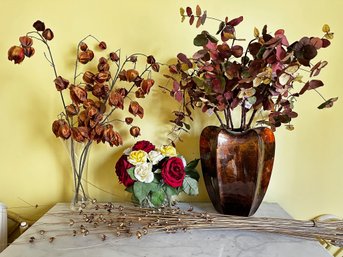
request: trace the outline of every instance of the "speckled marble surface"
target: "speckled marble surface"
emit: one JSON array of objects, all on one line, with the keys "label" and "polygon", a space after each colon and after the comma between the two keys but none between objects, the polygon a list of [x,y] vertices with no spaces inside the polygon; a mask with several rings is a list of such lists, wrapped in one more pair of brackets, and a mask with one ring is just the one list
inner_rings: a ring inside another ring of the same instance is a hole
[{"label": "speckled marble surface", "polygon": [[[208,230],[204,231],[196,230],[171,234],[160,234],[148,235],[139,240],[135,237],[129,238],[117,238],[113,236],[104,241],[99,240],[99,235],[92,235],[92,231],[88,236],[73,237],[69,235],[62,236],[61,232],[71,218],[67,216],[63,217],[55,214],[68,210],[68,204],[57,204],[45,215],[10,246],[5,249],[0,255],[0,257],[15,257],[19,256],[32,257],[44,257],[48,256],[55,257],[61,256],[70,257],[91,256],[98,257],[104,257],[108,256],[115,257],[175,257],[189,257],[193,256],[202,257],[208,256],[215,257],[316,257],[330,257],[330,254],[316,242],[285,236],[273,234],[241,231],[232,231],[226,230],[214,231]],[[255,216],[266,217],[270,217],[291,218],[278,204],[272,203],[263,203],[259,209]],[[59,232],[60,236],[51,243],[46,240],[37,240],[33,243],[28,243],[29,238],[33,235],[37,236],[39,231],[46,228],[49,223],[49,230],[42,237],[48,238]],[[214,211],[210,203],[194,203],[195,210],[199,210]]]}]

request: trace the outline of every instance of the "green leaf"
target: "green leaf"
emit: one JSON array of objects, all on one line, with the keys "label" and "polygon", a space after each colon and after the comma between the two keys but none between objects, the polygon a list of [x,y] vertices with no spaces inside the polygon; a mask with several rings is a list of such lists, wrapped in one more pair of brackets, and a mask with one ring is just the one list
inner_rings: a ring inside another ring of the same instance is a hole
[{"label": "green leaf", "polygon": [[137,180],[137,179],[134,174],[134,169],[136,168],[133,167],[127,170],[127,171],[131,179],[136,180]]},{"label": "green leaf", "polygon": [[156,184],[152,183],[146,183],[137,181],[137,182],[134,183],[133,188],[133,192],[135,196],[139,201],[141,203],[148,195],[152,190]]},{"label": "green leaf", "polygon": [[257,100],[255,96],[252,96],[247,98],[248,102],[252,105],[256,103],[256,99]]},{"label": "green leaf", "polygon": [[188,124],[183,122],[183,124],[187,130],[190,130],[191,126]]},{"label": "green leaf", "polygon": [[218,41],[219,40],[215,37],[209,34],[207,34],[207,38],[213,43],[217,43]]},{"label": "green leaf", "polygon": [[222,21],[219,26],[219,28],[216,34],[218,34],[222,31],[225,26],[225,23]]},{"label": "green leaf", "polygon": [[200,159],[195,159],[191,161],[186,165],[186,169],[195,169],[196,168],[198,164]]},{"label": "green leaf", "polygon": [[200,177],[200,176],[196,169],[187,169],[186,171],[186,175],[187,175],[192,178],[196,180],[197,181],[199,181]]},{"label": "green leaf", "polygon": [[204,34],[199,34],[194,38],[193,42],[195,46],[203,46],[207,44],[208,40],[207,36]]},{"label": "green leaf", "polygon": [[161,188],[159,191],[153,192],[151,194],[150,200],[151,202],[155,207],[159,207],[160,206],[164,203],[166,195],[164,191]]},{"label": "green leaf", "polygon": [[193,82],[195,82],[198,88],[199,87],[201,89],[205,88],[204,87],[204,83],[205,84],[203,79],[202,79],[198,77],[192,77]]},{"label": "green leaf", "polygon": [[198,184],[196,180],[188,176],[185,176],[183,183],[182,188],[185,193],[189,195],[198,195],[199,191],[198,190]]},{"label": "green leaf", "polygon": [[133,186],[129,186],[131,187],[128,187],[124,190],[130,193],[133,193]]},{"label": "green leaf", "polygon": [[177,188],[174,188],[166,184],[163,187],[164,191],[169,199],[172,197],[170,196],[177,195],[178,195],[179,192]]},{"label": "green leaf", "polygon": [[137,198],[133,193],[131,196],[131,202],[135,204],[140,204],[139,200]]}]

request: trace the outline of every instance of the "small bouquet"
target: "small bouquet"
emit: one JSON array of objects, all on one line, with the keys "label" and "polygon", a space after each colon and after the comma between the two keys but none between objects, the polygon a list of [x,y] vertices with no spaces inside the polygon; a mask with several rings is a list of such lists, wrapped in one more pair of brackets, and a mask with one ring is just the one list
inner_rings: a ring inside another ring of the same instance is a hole
[{"label": "small bouquet", "polygon": [[173,197],[183,192],[189,195],[198,195],[198,187],[199,175],[196,169],[199,160],[195,159],[187,164],[185,158],[177,153],[175,148],[170,145],[165,145],[158,148],[150,142],[144,140],[138,142],[130,148],[126,149],[123,154],[117,162],[115,166],[115,170],[119,180],[126,188],[127,191],[132,193],[132,201],[146,207],[156,207],[173,204]]}]

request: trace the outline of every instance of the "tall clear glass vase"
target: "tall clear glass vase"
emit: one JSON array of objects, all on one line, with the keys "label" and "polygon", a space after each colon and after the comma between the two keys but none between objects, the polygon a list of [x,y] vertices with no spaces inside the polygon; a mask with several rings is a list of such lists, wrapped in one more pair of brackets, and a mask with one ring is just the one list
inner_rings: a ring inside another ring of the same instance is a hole
[{"label": "tall clear glass vase", "polygon": [[78,210],[81,208],[85,208],[90,202],[90,198],[88,192],[87,183],[88,163],[91,145],[92,145],[92,141],[87,141],[83,143],[80,143],[71,138],[67,139],[69,140],[64,140],[63,142],[67,150],[70,160],[73,179],[73,194],[71,202],[71,210]]}]

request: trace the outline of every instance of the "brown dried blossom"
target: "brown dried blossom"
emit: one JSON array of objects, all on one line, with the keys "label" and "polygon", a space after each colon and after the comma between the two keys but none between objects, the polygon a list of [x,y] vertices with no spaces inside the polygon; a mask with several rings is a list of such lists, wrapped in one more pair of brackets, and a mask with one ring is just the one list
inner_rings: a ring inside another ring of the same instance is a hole
[{"label": "brown dried blossom", "polygon": [[8,60],[13,61],[14,61],[15,64],[19,64],[20,63],[25,59],[25,55],[24,50],[22,47],[16,46],[12,46],[8,51]]},{"label": "brown dried blossom", "polygon": [[137,115],[141,118],[143,118],[144,114],[144,109],[141,107],[137,101],[131,101],[129,107],[129,112],[135,116],[137,116]]},{"label": "brown dried blossom", "polygon": [[133,126],[129,129],[131,130],[129,131],[132,136],[134,137],[138,137],[140,134],[140,128],[137,126]]},{"label": "brown dried blossom", "polygon": [[38,31],[44,31],[45,29],[45,25],[42,21],[38,20],[35,22],[34,21],[33,27]]},{"label": "brown dried blossom", "polygon": [[128,81],[131,82],[135,81],[139,75],[139,72],[137,70],[133,69],[130,69],[126,71],[126,74],[125,74]]},{"label": "brown dried blossom", "polygon": [[44,30],[42,34],[42,35],[45,39],[50,41],[51,40],[54,38],[54,34],[51,29],[48,28]]},{"label": "brown dried blossom", "polygon": [[32,47],[27,47],[23,48],[25,56],[30,57],[34,55],[35,51],[36,50]]},{"label": "brown dried blossom", "polygon": [[[147,56],[142,54],[131,55],[123,61],[125,65],[119,66],[117,62],[121,62],[120,50],[99,56],[97,63],[90,68],[86,68],[83,72],[77,74],[79,63],[86,64],[92,61],[95,56],[95,52],[87,46],[86,39],[95,37],[88,36],[79,42],[76,55],[77,61],[75,68],[75,77],[70,81],[58,74],[52,56],[48,42],[54,38],[54,33],[50,28],[46,28],[45,24],[41,21],[37,20],[33,25],[36,31],[32,31],[19,38],[20,45],[11,47],[8,51],[8,59],[17,63],[21,63],[26,57],[30,57],[35,54],[35,49],[32,47],[34,38],[43,38],[39,41],[46,45],[48,50],[47,60],[51,63],[56,76],[54,80],[55,87],[60,94],[63,105],[63,111],[52,125],[52,130],[56,137],[67,139],[71,137],[74,141],[91,143],[91,141],[107,143],[112,146],[120,146],[123,142],[122,137],[110,124],[112,120],[116,120],[114,110],[124,110],[126,98],[130,99],[128,103],[127,109],[131,114],[142,118],[144,114],[144,108],[133,99],[127,97],[129,93],[134,93],[138,87],[140,93],[137,98],[143,97],[147,94],[154,83],[152,79],[143,77],[144,72],[150,77],[150,71],[155,69],[158,64],[152,55]],[[141,74],[135,66],[139,56],[143,56],[149,65]],[[136,137],[140,134],[140,130],[137,126],[132,126],[133,121],[133,117],[126,117],[124,123],[130,126],[132,135]],[[98,47],[102,50],[107,50],[107,44],[103,41],[98,41]],[[118,86],[119,80],[124,82]],[[70,92],[62,92],[68,88]],[[111,77],[113,73],[116,77]],[[69,101],[65,98],[70,97]]]},{"label": "brown dried blossom", "polygon": [[58,76],[54,81],[56,89],[59,91],[61,91],[65,89],[69,86],[69,81],[60,76]]}]

